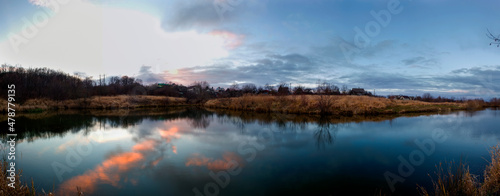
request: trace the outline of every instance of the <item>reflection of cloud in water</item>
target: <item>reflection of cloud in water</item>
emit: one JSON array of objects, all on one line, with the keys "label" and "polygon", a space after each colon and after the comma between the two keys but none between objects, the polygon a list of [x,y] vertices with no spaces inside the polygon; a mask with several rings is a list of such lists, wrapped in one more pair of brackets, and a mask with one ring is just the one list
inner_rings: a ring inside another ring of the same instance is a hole
[{"label": "reflection of cloud in water", "polygon": [[185,164],[187,166],[205,166],[210,170],[224,170],[229,169],[231,165],[230,162],[232,161],[236,161],[239,165],[241,168],[243,165],[243,160],[240,156],[233,152],[226,152],[222,155],[223,159],[215,159],[206,157],[198,153],[192,154],[192,156],[188,158]]},{"label": "reflection of cloud in water", "polygon": [[[272,138],[262,143],[267,148],[258,153],[258,159],[278,163],[285,158],[296,158],[298,164],[323,160],[328,160],[328,167],[334,171],[341,171],[341,167],[352,167],[361,162],[371,162],[375,165],[390,165],[392,158],[385,151],[386,147],[377,143],[383,141],[399,142],[403,139],[424,136],[435,128],[441,128],[456,137],[466,138],[482,136],[500,136],[493,127],[499,118],[486,113],[490,111],[482,111],[474,114],[474,118],[469,118],[470,114],[460,113],[448,115],[434,115],[405,118],[395,118],[393,124],[386,121],[380,121],[356,123],[332,123],[331,119],[323,121],[289,121],[283,120],[282,115],[267,115],[269,121],[259,119],[251,116],[246,118],[228,115],[212,116],[203,114],[195,119],[187,118],[157,121],[145,120],[136,126],[127,129],[136,143],[129,152],[116,153],[82,175],[73,178],[65,182],[60,189],[64,193],[74,192],[76,186],[82,187],[85,192],[90,194],[94,191],[99,191],[98,187],[102,184],[118,187],[137,184],[139,172],[145,169],[153,170],[150,180],[156,182],[169,182],[168,186],[161,184],[161,188],[171,192],[175,189],[180,191],[191,190],[193,184],[203,184],[210,180],[205,170],[224,170],[231,166],[230,162],[234,160],[241,166],[245,161],[236,153],[227,151],[236,148],[241,141],[255,141],[263,129],[269,129]],[[251,162],[252,167],[247,167],[249,172],[258,167],[261,173],[279,174],[289,170],[280,166],[262,169],[260,161]],[[184,157],[173,161],[168,159],[170,151],[176,155],[179,146],[184,146],[178,157]],[[461,123],[459,127],[455,125],[459,119]],[[350,160],[348,165],[341,160]],[[312,172],[322,173],[319,169]],[[172,142],[178,142],[176,147]]]},{"label": "reflection of cloud in water", "polygon": [[174,145],[172,145],[172,152],[176,154],[177,154],[177,147]]},{"label": "reflection of cloud in water", "polygon": [[173,127],[167,130],[159,130],[159,133],[161,137],[167,140],[167,142],[171,142],[172,139],[176,139],[180,138],[180,134],[178,133],[179,131],[178,127]]},{"label": "reflection of cloud in water", "polygon": [[79,144],[83,145],[87,145],[91,142],[102,143],[117,141],[126,139],[130,137],[126,130],[120,129],[116,129],[114,130],[100,131],[96,131],[90,132],[87,136],[83,135],[83,136],[79,134],[74,137],[71,139],[60,145],[56,148],[56,152],[58,153],[66,151],[67,148],[70,148]]},{"label": "reflection of cloud in water", "polygon": [[97,185],[102,184],[109,184],[115,187],[119,187],[119,183],[123,173],[127,172],[131,169],[137,167],[144,158],[143,154],[136,152],[126,152],[111,157],[106,160],[101,164],[94,169],[86,172],[82,175],[74,177],[67,181],[62,184],[59,189],[59,195],[69,195],[75,192],[75,187],[81,187],[87,193],[91,193],[95,191]]},{"label": "reflection of cloud in water", "polygon": [[132,149],[135,151],[152,151],[157,145],[157,141],[151,139],[149,140],[145,140],[142,142],[135,145],[134,145]]},{"label": "reflection of cloud in water", "polygon": [[[125,183],[137,184],[137,180],[129,175],[138,169],[144,169],[148,167],[153,167],[158,165],[160,161],[164,158],[162,145],[165,144],[170,146],[173,153],[177,154],[177,147],[171,144],[172,140],[180,138],[179,129],[175,126],[165,130],[160,129],[158,133],[164,140],[161,140],[153,138],[146,138],[142,141],[135,144],[130,152],[119,153],[111,156],[93,169],[87,171],[83,174],[72,178],[62,183],[58,191],[59,195],[69,195],[75,192],[75,187],[81,187],[85,192],[90,194],[94,192],[98,185],[107,184],[120,188],[121,180]],[[155,158],[147,158],[150,157],[154,157],[155,153],[152,152],[158,152],[161,154]]]}]

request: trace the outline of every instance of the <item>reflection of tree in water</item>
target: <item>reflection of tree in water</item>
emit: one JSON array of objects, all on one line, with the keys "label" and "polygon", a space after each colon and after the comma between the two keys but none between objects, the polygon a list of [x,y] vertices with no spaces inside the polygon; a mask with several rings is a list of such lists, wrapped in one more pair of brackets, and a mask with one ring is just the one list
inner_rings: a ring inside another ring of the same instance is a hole
[{"label": "reflection of tree in water", "polygon": [[212,116],[204,115],[203,115],[196,118],[189,118],[190,123],[191,127],[196,128],[202,129],[206,129],[210,124],[210,123],[212,120]]},{"label": "reflection of tree in water", "polygon": [[[60,137],[64,136],[67,132],[76,133],[82,130],[87,132],[96,124],[91,116],[81,115],[68,115],[64,116],[53,116],[48,118],[38,119],[29,119],[25,117],[17,117],[15,127],[18,140],[26,140],[30,142],[37,138],[43,138]],[[0,127],[4,128],[0,130],[7,130],[8,126],[7,121],[2,121]],[[3,132],[0,136],[0,138],[6,138],[6,132]]]},{"label": "reflection of tree in water", "polygon": [[314,133],[314,137],[316,140],[316,145],[318,149],[324,149],[328,145],[333,145],[335,141],[337,133],[339,128],[339,124],[337,124],[331,123],[326,120],[322,119],[318,122],[318,128]]},{"label": "reflection of tree in water", "polygon": [[98,116],[100,117],[95,117],[95,121],[100,125],[105,126],[103,125],[107,125],[113,128],[117,128],[119,127],[127,129],[130,125],[131,126],[142,123],[144,119],[144,117],[140,116]]},{"label": "reflection of tree in water", "polygon": [[188,110],[187,112],[187,116],[186,116],[192,128],[206,129],[210,124],[210,123],[213,119],[213,114],[214,113],[203,110],[199,110],[193,109],[195,110]]},{"label": "reflection of tree in water", "polygon": [[231,124],[235,126],[242,132],[244,132],[246,125],[247,124],[251,122],[246,121],[239,117],[233,116],[216,114],[217,119],[216,117],[218,123],[221,124]]}]

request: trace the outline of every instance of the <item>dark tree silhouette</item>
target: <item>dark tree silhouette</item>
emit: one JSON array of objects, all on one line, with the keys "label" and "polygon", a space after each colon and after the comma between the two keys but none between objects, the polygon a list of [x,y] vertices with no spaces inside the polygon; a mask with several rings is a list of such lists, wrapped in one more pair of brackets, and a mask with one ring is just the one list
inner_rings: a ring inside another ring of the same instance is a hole
[{"label": "dark tree silhouette", "polygon": [[494,41],[489,43],[491,44],[489,45],[497,45],[495,46],[500,47],[500,35],[494,36],[496,35],[494,35],[488,30],[487,29],[488,33],[486,35],[492,40]]},{"label": "dark tree silhouette", "polygon": [[288,95],[290,94],[290,90],[289,86],[285,83],[280,83],[278,87],[278,95]]},{"label": "dark tree silhouette", "polygon": [[422,96],[422,100],[428,102],[432,101],[433,99],[432,95],[429,93],[424,93]]},{"label": "dark tree silhouette", "polygon": [[305,94],[305,87],[300,85],[296,87],[294,87],[293,92],[293,94],[297,95],[301,95]]},{"label": "dark tree silhouette", "polygon": [[241,89],[243,94],[252,94],[257,92],[257,86],[256,88],[255,84],[250,84],[252,83],[243,85],[242,89]]},{"label": "dark tree silhouette", "polygon": [[340,93],[340,92],[339,88],[335,85],[331,83],[325,82],[318,82],[317,92],[318,94],[327,95],[339,95]]}]

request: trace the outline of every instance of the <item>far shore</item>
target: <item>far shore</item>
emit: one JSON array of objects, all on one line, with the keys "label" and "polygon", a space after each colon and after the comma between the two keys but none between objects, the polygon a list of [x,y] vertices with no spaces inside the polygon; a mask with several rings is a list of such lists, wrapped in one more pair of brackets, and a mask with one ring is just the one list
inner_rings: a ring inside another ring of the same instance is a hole
[{"label": "far shore", "polygon": [[245,96],[233,98],[229,98],[213,99],[206,102],[204,107],[212,108],[264,112],[273,112],[297,114],[328,114],[345,116],[354,115],[402,114],[407,113],[441,112],[447,112],[457,110],[472,110],[483,109],[484,106],[474,101],[465,103],[451,102],[446,102],[434,103],[412,100],[396,100],[378,97],[347,95],[300,95],[278,96],[265,96],[260,95],[256,96]]},{"label": "far shore", "polygon": [[[483,109],[484,105],[473,101],[469,101],[464,103],[454,102],[448,102],[434,103],[412,100],[395,100],[378,97],[346,95],[295,95],[281,96],[259,95],[247,95],[247,96],[228,98],[218,98],[209,100],[202,104],[195,105],[209,108],[226,109],[240,111],[251,111],[269,113],[312,114],[316,115],[321,114],[327,114],[347,116],[354,115],[400,114],[409,113],[440,112],[447,112],[457,110],[474,110]],[[56,110],[79,109],[127,109],[158,108],[194,105],[186,103],[186,98],[181,98],[160,96],[138,95],[133,96],[127,95],[120,95],[118,96],[96,96],[84,99],[58,101],[46,99],[31,99],[22,104],[16,104],[15,108],[16,112],[29,113]],[[6,100],[2,100],[3,104],[0,105],[0,112],[7,113]]]},{"label": "far shore", "polygon": [[[81,109],[128,109],[151,108],[157,108],[175,106],[187,106],[186,99],[182,98],[160,96],[138,95],[120,95],[116,96],[95,96],[88,98],[82,98],[78,99],[57,101],[48,99],[32,99],[28,100],[22,104],[17,104],[14,108],[16,112],[26,112],[31,113],[52,110]],[[7,101],[2,99],[2,103],[0,106],[0,112],[5,113],[7,112]]]}]

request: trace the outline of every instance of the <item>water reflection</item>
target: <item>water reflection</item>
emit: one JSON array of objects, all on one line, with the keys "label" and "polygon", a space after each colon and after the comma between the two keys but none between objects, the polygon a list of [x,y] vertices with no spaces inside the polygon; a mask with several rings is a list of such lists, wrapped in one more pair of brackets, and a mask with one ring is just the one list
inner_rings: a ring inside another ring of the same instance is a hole
[{"label": "water reflection", "polygon": [[314,136],[316,140],[316,145],[318,149],[325,149],[326,144],[327,145],[333,145],[335,141],[338,130],[339,124],[335,124],[331,123],[324,119],[320,119],[318,123],[318,129],[314,132]]},{"label": "water reflection", "polygon": [[[203,190],[205,184],[215,181],[209,172],[217,173],[229,169],[234,160],[242,169],[240,176],[231,176],[231,185],[221,190],[221,195],[255,195],[308,194],[315,193],[325,195],[345,192],[349,186],[360,186],[352,193],[374,194],[373,190],[386,190],[386,182],[382,175],[387,170],[398,169],[398,155],[406,155],[413,150],[412,141],[416,138],[428,138],[430,131],[436,128],[442,129],[451,136],[445,145],[436,147],[436,154],[426,158],[426,163],[397,190],[403,192],[415,189],[416,182],[431,172],[436,161],[469,152],[473,156],[480,157],[488,152],[483,145],[495,142],[500,135],[496,128],[498,124],[498,111],[493,110],[470,112],[460,112],[444,115],[425,115],[414,118],[395,116],[380,116],[328,117],[286,114],[264,114],[233,111],[205,110],[194,108],[180,108],[167,111],[129,111],[127,116],[114,112],[94,111],[82,114],[77,113],[43,114],[43,116],[25,116],[16,118],[20,147],[24,154],[23,160],[18,163],[25,171],[24,175],[31,176],[47,191],[55,184],[51,179],[58,179],[53,169],[53,161],[57,162],[71,170],[63,175],[60,183],[56,182],[55,187],[60,195],[73,194],[78,186],[88,195],[105,193],[127,195],[139,194],[146,195],[191,195],[193,187]],[[81,156],[81,162],[67,165],[67,156],[74,152]],[[81,146],[92,148],[91,153],[78,153]],[[252,142],[260,144],[263,149],[249,148]],[[268,135],[266,140],[258,140],[264,130]],[[450,129],[457,121],[461,126]],[[8,124],[3,120],[2,126]]]}]

